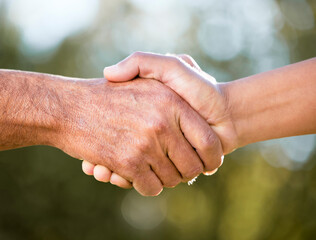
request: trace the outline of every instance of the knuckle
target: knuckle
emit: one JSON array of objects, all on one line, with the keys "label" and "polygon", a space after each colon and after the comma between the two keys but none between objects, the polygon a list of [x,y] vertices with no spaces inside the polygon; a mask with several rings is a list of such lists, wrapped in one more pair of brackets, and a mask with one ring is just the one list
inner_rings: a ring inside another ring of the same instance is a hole
[{"label": "knuckle", "polygon": [[139,61],[139,59],[143,57],[145,54],[146,53],[139,51],[135,51],[137,52],[133,52],[130,56],[130,58],[135,60],[138,61]]},{"label": "knuckle", "polygon": [[153,109],[157,109],[156,116],[161,116],[161,114],[166,112],[167,109],[170,104],[172,105],[175,101],[178,101],[182,98],[178,95],[171,89],[166,85],[161,83],[157,81],[154,81],[150,84],[152,84],[152,87],[156,87],[156,94],[151,98],[156,104]]},{"label": "knuckle", "polygon": [[[163,92],[162,91],[159,98],[159,102],[161,107],[159,107],[160,114],[159,116],[161,117],[165,115],[166,111],[170,110],[171,109],[178,109],[179,112],[179,109],[185,109],[185,103],[183,99],[173,92],[167,87]],[[166,107],[167,106],[169,107]]]},{"label": "knuckle", "polygon": [[117,168],[118,170],[123,171],[128,175],[133,177],[141,175],[141,171],[140,160],[139,158],[131,157],[124,157],[124,158],[118,161]]},{"label": "knuckle", "polygon": [[160,117],[160,118],[153,119],[148,122],[148,129],[150,132],[154,132],[155,134],[159,135],[165,132],[168,127],[168,125],[167,121]]},{"label": "knuckle", "polygon": [[204,168],[203,170],[203,166],[202,164],[198,166],[197,166],[193,168],[192,168],[184,174],[183,175],[184,180],[187,181],[188,181],[196,177],[203,172]]},{"label": "knuckle", "polygon": [[205,158],[204,160],[205,166],[205,170],[207,171],[211,171],[215,169],[220,167],[222,163],[222,150],[220,142],[216,135],[211,132],[201,138],[200,140],[199,147],[200,151],[204,153]]},{"label": "knuckle", "polygon": [[182,54],[182,56],[188,59],[194,59],[188,54]]},{"label": "knuckle", "polygon": [[169,59],[170,63],[168,64],[170,64],[172,68],[178,68],[183,67],[183,63],[182,62],[179,58],[174,56],[170,56]]},{"label": "knuckle", "polygon": [[191,113],[192,109],[190,109],[185,101],[181,98],[176,95],[171,97],[173,98],[170,100],[172,104],[176,107],[178,111],[182,112],[186,111],[190,111]]},{"label": "knuckle", "polygon": [[154,133],[160,134],[164,132],[165,132],[166,128],[167,130],[167,125],[165,121],[159,121],[153,126],[154,128],[152,129],[156,132]]},{"label": "knuckle", "polygon": [[174,94],[170,91],[165,91],[160,95],[162,96],[161,100],[164,105],[165,106],[171,104],[172,104],[178,99],[174,96],[178,96]]},{"label": "knuckle", "polygon": [[129,169],[133,164],[128,157],[125,156],[125,157],[116,161],[117,169]]},{"label": "knuckle", "polygon": [[132,53],[131,56],[131,57],[135,58],[139,57],[142,53],[143,52],[137,51],[136,51]]},{"label": "knuckle", "polygon": [[190,55],[186,54],[180,54],[180,56],[184,61],[188,62],[192,62],[192,58],[193,59]]},{"label": "knuckle", "polygon": [[201,137],[199,142],[199,146],[200,150],[205,151],[209,150],[215,147],[218,147],[218,140],[216,136],[210,130],[209,132]]},{"label": "knuckle", "polygon": [[149,138],[144,137],[142,138],[137,140],[135,143],[134,154],[133,152],[134,157],[139,158],[146,152],[151,149],[151,145],[152,145],[150,140],[149,139]]}]

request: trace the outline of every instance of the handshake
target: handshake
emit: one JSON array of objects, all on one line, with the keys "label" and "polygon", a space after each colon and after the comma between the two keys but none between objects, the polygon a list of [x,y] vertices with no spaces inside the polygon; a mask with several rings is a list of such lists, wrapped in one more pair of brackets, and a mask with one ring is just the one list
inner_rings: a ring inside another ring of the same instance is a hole
[{"label": "handshake", "polygon": [[217,83],[213,77],[204,72],[189,55],[163,55],[137,52],[115,65],[104,69],[104,79],[81,79],[50,75],[16,71],[0,70],[0,107],[3,111],[0,121],[0,150],[42,144],[54,146],[74,157],[83,160],[82,167],[84,172],[103,182],[109,182],[123,188],[133,187],[141,194],[147,196],[157,195],[166,187],[174,187],[180,183],[193,181],[199,174],[212,175],[223,164],[223,156],[242,146],[255,142],[271,139],[296,135],[316,133],[316,66],[316,60],[312,59],[271,71],[227,83]]},{"label": "handshake", "polygon": [[[237,135],[230,111],[225,90],[222,85],[216,83],[215,79],[201,70],[194,60],[187,55],[167,56],[148,53],[135,53],[116,65],[104,69],[105,79],[91,80],[85,83],[93,95],[89,96],[90,100],[81,105],[83,109],[78,119],[81,123],[83,118],[86,124],[75,131],[75,136],[71,136],[72,140],[83,145],[65,150],[71,154],[77,153],[80,147],[80,158],[84,160],[82,164],[83,171],[89,175],[93,175],[98,181],[109,182],[123,188],[129,188],[133,186],[141,195],[158,195],[164,187],[174,187],[180,183],[193,181],[200,174],[210,175],[216,172],[223,162],[223,155],[233,151],[237,146]],[[87,146],[88,141],[91,145]]]}]

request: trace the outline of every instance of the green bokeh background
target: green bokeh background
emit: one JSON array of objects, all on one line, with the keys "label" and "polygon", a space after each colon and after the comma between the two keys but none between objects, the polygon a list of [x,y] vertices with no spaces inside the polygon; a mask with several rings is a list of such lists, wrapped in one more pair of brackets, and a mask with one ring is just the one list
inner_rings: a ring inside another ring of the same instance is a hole
[{"label": "green bokeh background", "polygon": [[[294,168],[274,166],[271,162],[283,160],[277,152],[283,151],[279,147],[271,150],[270,154],[264,154],[261,150],[264,146],[258,143],[238,150],[226,157],[225,162],[217,174],[211,177],[200,176],[197,182],[191,186],[183,184],[173,189],[167,189],[157,198],[141,198],[132,190],[123,190],[109,184],[100,183],[82,173],[81,162],[66,155],[60,150],[44,146],[37,146],[0,152],[0,239],[92,239],[238,239],[242,240],[261,239],[315,239],[316,233],[316,154],[315,147],[309,154],[308,159]],[[206,54],[200,46],[196,32],[202,21],[198,19],[199,14],[209,8],[211,14],[211,6],[204,7],[205,1],[193,6],[179,3],[172,13],[177,17],[178,10],[184,8],[188,13],[193,24],[180,36],[176,45],[159,48],[159,41],[141,46],[141,40],[129,48],[122,50],[113,36],[113,31],[120,32],[121,27],[123,43],[131,43],[128,34],[123,31],[130,26],[126,16],[140,16],[145,10],[130,1],[100,1],[98,15],[93,23],[89,28],[70,35],[58,46],[47,52],[34,53],[23,44],[21,30],[8,20],[5,3],[0,1],[0,68],[17,69],[80,77],[102,77],[102,67],[116,62],[136,50],[185,53],[192,55],[201,66],[220,81],[228,81],[259,72],[255,62],[263,56],[249,56],[242,51],[230,59],[223,61]],[[276,1],[285,22],[277,31],[276,36],[286,43],[288,56],[285,61],[276,62],[272,67],[282,66],[285,62],[292,63],[316,56],[316,27],[296,29],[287,18],[291,17],[287,15],[286,1]],[[314,14],[313,27],[315,24],[316,2],[311,0],[306,2]],[[263,57],[274,59],[275,53],[273,49]],[[298,18],[293,17],[292,21],[303,19],[304,12],[298,12]],[[140,39],[145,38],[136,25],[131,31],[138,31]],[[141,226],[151,221],[156,222],[145,229]],[[159,26],[151,26],[160,32]]]}]

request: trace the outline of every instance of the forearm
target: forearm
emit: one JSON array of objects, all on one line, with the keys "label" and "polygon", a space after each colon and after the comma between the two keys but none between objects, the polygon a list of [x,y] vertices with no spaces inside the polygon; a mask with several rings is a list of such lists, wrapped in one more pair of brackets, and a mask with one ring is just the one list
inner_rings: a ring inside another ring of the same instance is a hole
[{"label": "forearm", "polygon": [[306,134],[316,133],[316,58],[271,71],[242,79],[225,84],[222,87],[227,97],[231,114],[237,133],[239,141],[238,147],[246,145],[250,143],[271,139]]},{"label": "forearm", "polygon": [[65,89],[65,79],[62,77],[45,74],[8,70],[0,70],[0,150],[33,145],[53,145],[58,141],[57,139],[62,128],[63,121],[68,113],[65,110],[65,94],[61,94]]}]

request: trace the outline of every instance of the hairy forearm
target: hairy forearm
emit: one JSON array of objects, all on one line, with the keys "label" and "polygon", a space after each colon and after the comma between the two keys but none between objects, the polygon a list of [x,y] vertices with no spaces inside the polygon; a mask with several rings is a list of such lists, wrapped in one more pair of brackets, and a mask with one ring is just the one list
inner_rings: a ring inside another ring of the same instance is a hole
[{"label": "hairy forearm", "polygon": [[239,147],[255,142],[276,138],[286,137],[290,136],[316,133],[316,58],[271,71],[252,76],[225,84],[222,86],[227,96],[233,121],[234,121],[239,140]]},{"label": "hairy forearm", "polygon": [[68,111],[66,111],[67,100],[65,101],[66,94],[61,94],[66,91],[64,83],[67,78],[45,74],[8,70],[0,70],[0,150],[33,145],[53,145],[58,141],[57,139],[62,128],[63,122],[67,117]]}]

